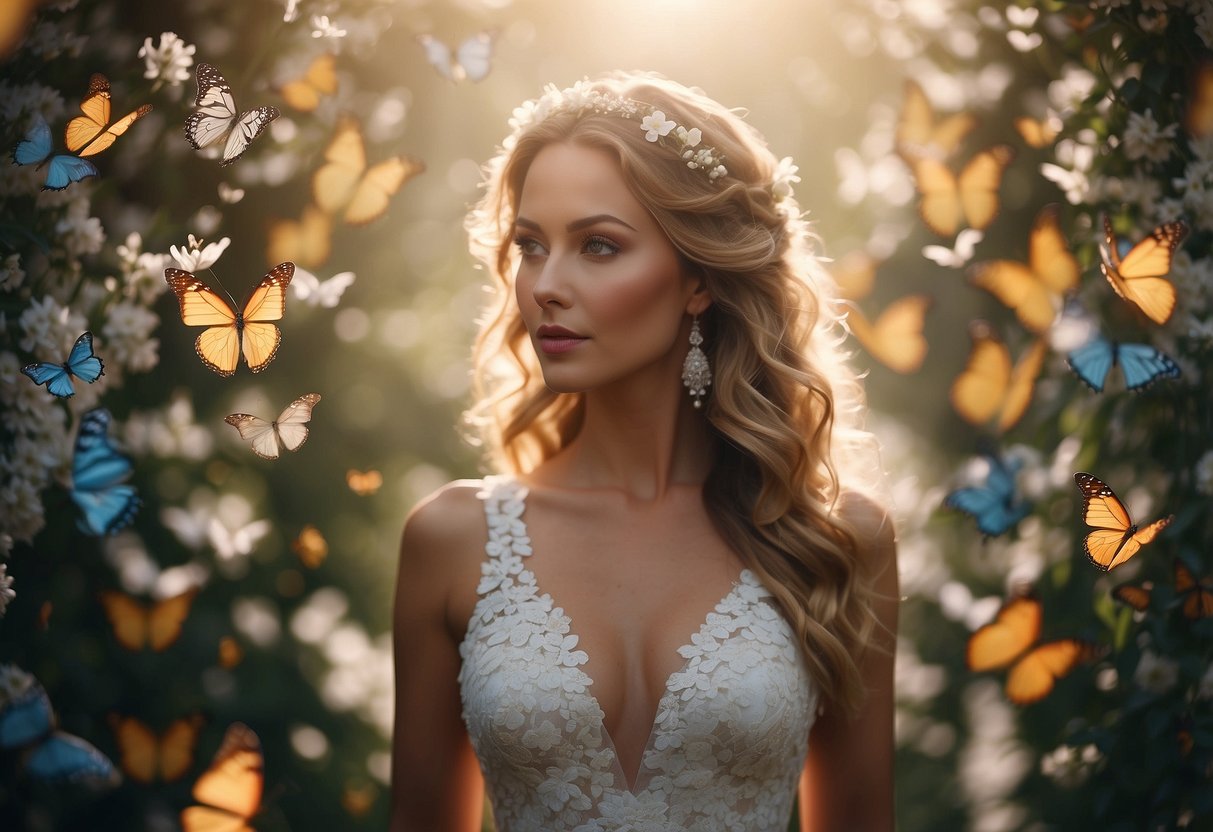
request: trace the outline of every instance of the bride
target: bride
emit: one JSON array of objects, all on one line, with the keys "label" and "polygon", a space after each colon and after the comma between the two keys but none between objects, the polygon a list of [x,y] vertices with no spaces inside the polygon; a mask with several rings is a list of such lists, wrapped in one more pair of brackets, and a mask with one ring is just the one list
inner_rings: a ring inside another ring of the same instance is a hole
[{"label": "bride", "polygon": [[655,76],[630,72],[556,89],[514,111],[513,131],[487,169],[487,192],[468,218],[471,246],[499,286],[474,350],[476,402],[471,414],[498,476],[451,483],[418,505],[407,519],[402,539],[394,619],[396,682],[392,831],[480,830],[485,791],[501,832],[787,830],[797,795],[801,831],[893,829],[893,659],[898,595],[892,523],[847,471],[871,437],[858,428],[862,394],[841,358],[829,280],[810,250],[812,240],[790,190],[796,168],[777,160],[739,116],[699,92]]}]

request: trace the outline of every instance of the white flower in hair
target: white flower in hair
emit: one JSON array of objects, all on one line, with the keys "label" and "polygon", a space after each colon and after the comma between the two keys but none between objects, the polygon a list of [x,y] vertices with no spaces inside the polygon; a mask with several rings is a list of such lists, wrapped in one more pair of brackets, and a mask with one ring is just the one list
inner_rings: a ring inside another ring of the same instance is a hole
[{"label": "white flower in hair", "polygon": [[776,201],[792,196],[793,191],[792,187],[793,183],[799,183],[802,179],[797,175],[798,166],[792,163],[792,159],[789,155],[780,160],[773,174],[771,191]]},{"label": "white flower in hair", "polygon": [[700,144],[702,137],[702,131],[698,128],[693,128],[689,130],[681,126],[678,126],[676,132],[677,137],[682,141],[684,147],[693,148]]},{"label": "white flower in hair", "polygon": [[657,142],[659,138],[667,135],[677,126],[675,122],[666,119],[663,111],[657,110],[651,114],[643,118],[641,124],[641,129],[646,131],[646,139],[650,142]]}]

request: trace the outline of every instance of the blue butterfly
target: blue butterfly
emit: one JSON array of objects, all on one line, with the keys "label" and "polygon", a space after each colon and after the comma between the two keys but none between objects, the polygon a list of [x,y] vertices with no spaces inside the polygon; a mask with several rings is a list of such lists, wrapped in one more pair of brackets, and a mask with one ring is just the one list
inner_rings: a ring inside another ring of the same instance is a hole
[{"label": "blue butterfly", "polygon": [[42,189],[62,190],[72,183],[98,174],[98,169],[88,160],[69,154],[59,154],[51,155],[53,149],[50,129],[45,120],[39,115],[24,139],[18,142],[13,151],[13,162],[18,165],[36,164],[40,169],[44,163],[48,165],[45,183]]},{"label": "blue butterfly", "polygon": [[1097,335],[1093,340],[1069,353],[1066,361],[1078,377],[1096,392],[1102,392],[1107,376],[1114,365],[1119,364],[1123,372],[1126,390],[1141,390],[1160,378],[1175,378],[1181,374],[1180,368],[1170,357],[1150,345],[1117,343]]},{"label": "blue butterfly", "polygon": [[113,763],[91,744],[77,736],[56,730],[50,701],[43,687],[33,676],[11,667],[0,669],[10,677],[9,682],[15,686],[29,682],[0,706],[0,749],[9,751],[23,749],[23,768],[35,779],[52,784],[67,782],[88,782],[114,785],[119,778]]},{"label": "blue butterfly", "polygon": [[93,335],[86,330],[76,341],[63,365],[46,362],[36,362],[27,365],[20,370],[37,384],[46,384],[50,393],[60,397],[72,397],[75,392],[71,379],[73,375],[89,383],[95,382],[103,373],[103,361],[93,353]]},{"label": "blue butterfly", "polygon": [[945,505],[973,516],[977,522],[978,529],[986,536],[997,536],[1003,534],[1031,513],[1032,507],[1030,503],[1018,498],[1016,492],[1015,477],[1023,462],[1017,459],[1005,461],[995,454],[983,454],[990,465],[985,485],[961,488],[950,493],[945,500]]},{"label": "blue butterfly", "polygon": [[112,415],[105,408],[98,408],[83,414],[75,446],[73,461],[73,484],[69,494],[85,515],[77,523],[85,533],[97,536],[112,533],[130,524],[141,502],[133,486],[119,483],[133,468],[131,461],[117,452],[107,434]]}]

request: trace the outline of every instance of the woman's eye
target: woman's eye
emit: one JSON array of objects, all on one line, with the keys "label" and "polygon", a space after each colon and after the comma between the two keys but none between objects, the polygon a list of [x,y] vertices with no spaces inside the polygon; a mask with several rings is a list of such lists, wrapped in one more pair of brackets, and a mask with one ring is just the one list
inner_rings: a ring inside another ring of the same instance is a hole
[{"label": "woman's eye", "polygon": [[514,242],[523,256],[534,256],[543,253],[543,248],[534,238],[526,237],[516,237]]},{"label": "woman's eye", "polygon": [[608,256],[618,254],[621,248],[612,241],[604,237],[593,235],[584,240],[582,249],[585,254],[592,256]]}]

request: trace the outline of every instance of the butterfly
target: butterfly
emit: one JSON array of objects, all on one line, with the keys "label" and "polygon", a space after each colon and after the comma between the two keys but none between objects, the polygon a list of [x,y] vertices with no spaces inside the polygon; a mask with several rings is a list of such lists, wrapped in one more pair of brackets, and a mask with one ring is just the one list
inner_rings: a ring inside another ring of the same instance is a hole
[{"label": "butterfly", "polygon": [[326,262],[331,253],[332,219],[315,205],[309,203],[303,209],[299,220],[277,219],[270,223],[267,238],[267,262],[272,263],[291,261],[304,268],[314,268]]},{"label": "butterfly", "polygon": [[858,249],[847,253],[829,266],[829,273],[834,279],[841,297],[855,301],[863,299],[870,294],[874,286],[876,274],[880,261],[862,249]]},{"label": "butterfly", "polygon": [[322,397],[318,393],[308,393],[289,403],[274,421],[268,421],[262,418],[242,413],[227,415],[224,421],[236,428],[242,439],[251,440],[253,452],[264,459],[276,459],[283,449],[295,451],[306,441],[309,432],[306,423],[310,421],[312,410]]},{"label": "butterfly", "polygon": [[941,160],[950,156],[956,151],[960,144],[977,125],[977,118],[967,113],[956,114],[937,120],[930,103],[920,85],[916,81],[906,80],[904,100],[896,128],[895,139],[898,154],[911,165],[922,159]]},{"label": "butterfly", "polygon": [[926,314],[933,300],[926,295],[913,295],[898,299],[889,304],[874,322],[870,322],[857,307],[851,306],[847,312],[847,324],[851,332],[870,355],[897,373],[910,373],[919,369],[924,361],[928,346],[923,331]]},{"label": "butterfly", "polygon": [[91,384],[103,374],[103,361],[93,353],[93,335],[86,330],[76,341],[63,365],[49,362],[35,362],[25,366],[20,370],[37,384],[46,384],[49,392],[58,397],[71,397],[76,393],[70,377],[74,376]]},{"label": "butterfly", "polygon": [[116,639],[123,648],[132,651],[141,651],[146,647],[158,652],[163,651],[176,642],[181,633],[183,624],[189,613],[198,590],[192,588],[182,593],[147,605],[121,592],[106,590],[99,592],[99,597]]},{"label": "butterfly", "polygon": [[1004,172],[1014,157],[1014,150],[1009,145],[999,144],[979,152],[968,161],[957,176],[938,159],[924,158],[914,161],[913,170],[917,187],[922,197],[919,208],[920,215],[929,229],[940,236],[951,237],[961,228],[962,220],[970,227],[983,231],[993,222],[1000,209],[998,193]]},{"label": "butterfly", "polygon": [[1168,356],[1150,345],[1135,343],[1119,343],[1097,336],[1086,344],[1067,354],[1067,363],[1079,378],[1096,392],[1102,392],[1108,375],[1112,367],[1119,364],[1123,372],[1126,390],[1142,390],[1161,378],[1175,378],[1181,375],[1180,367]]},{"label": "butterfly", "polygon": [[1162,325],[1171,317],[1176,301],[1176,292],[1173,284],[1165,278],[1171,269],[1174,251],[1187,235],[1188,227],[1182,220],[1159,225],[1149,235],[1132,247],[1117,240],[1109,218],[1104,216],[1105,245],[1101,247],[1101,270],[1119,297],[1138,307],[1150,320]]},{"label": "butterfly", "polygon": [[304,565],[310,568],[316,568],[324,561],[328,554],[329,550],[327,542],[321,532],[313,525],[307,524],[301,530],[290,546]]},{"label": "butterfly", "polygon": [[285,311],[286,291],[294,273],[295,265],[288,261],[273,267],[252,291],[240,312],[236,312],[228,303],[191,273],[173,268],[165,269],[166,281],[178,298],[182,320],[186,325],[208,327],[196,338],[195,351],[205,365],[220,376],[227,377],[235,373],[241,352],[250,370],[255,373],[264,369],[276,356],[281,340],[281,331],[271,322],[282,319]]},{"label": "butterfly", "polygon": [[333,137],[325,151],[325,162],[314,174],[312,184],[315,204],[327,214],[334,215],[340,213],[346,223],[360,225],[368,223],[382,216],[387,210],[390,198],[409,180],[424,170],[424,164],[405,156],[394,156],[368,167],[362,131],[357,121],[349,116],[340,121]]},{"label": "butterfly", "polygon": [[972,348],[965,368],[952,384],[949,397],[957,413],[970,424],[983,425],[996,418],[997,431],[1004,432],[1019,422],[1031,402],[1037,377],[1042,369],[1047,352],[1045,342],[1035,340],[1012,367],[1010,351],[985,321],[974,321],[969,326]]},{"label": "butterfly", "polygon": [[347,484],[352,491],[359,496],[368,496],[377,492],[382,485],[383,481],[382,473],[373,469],[363,472],[351,468],[347,473]]},{"label": "butterfly", "polygon": [[195,102],[196,111],[188,116],[185,125],[186,138],[194,148],[200,150],[223,142],[220,166],[231,165],[247,150],[250,144],[280,113],[274,106],[264,106],[242,112],[237,109],[229,86],[218,70],[210,63],[199,63],[196,72],[198,90]]},{"label": "butterfly", "polygon": [[158,779],[164,782],[171,782],[180,779],[193,767],[195,748],[204,720],[200,713],[172,721],[162,734],[158,735],[146,724],[134,717],[111,714],[109,720],[119,748],[121,769],[133,780],[143,784],[150,784]]},{"label": "butterfly", "polygon": [[80,782],[101,785],[115,785],[119,778],[111,760],[82,738],[56,729],[56,722],[47,693],[37,679],[14,666],[0,665],[0,678],[10,693],[0,705],[0,749],[11,751],[22,749],[22,767],[32,778],[47,783]]},{"label": "butterfly", "polygon": [[67,150],[81,157],[91,156],[106,149],[134,123],[152,110],[152,105],[144,104],[110,124],[111,108],[110,84],[104,75],[96,73],[91,76],[88,91],[80,106],[83,115],[70,119],[65,132],[65,142]]},{"label": "butterfly", "polygon": [[1038,644],[1042,618],[1042,605],[1034,595],[1027,593],[1014,597],[1001,608],[994,620],[975,631],[969,638],[966,649],[966,663],[970,670],[979,672],[1011,666],[1005,685],[1006,696],[1013,704],[1024,705],[1039,701],[1052,691],[1057,680],[1068,674],[1078,662],[1092,658],[1095,654],[1094,646],[1076,639],[1061,639]]},{"label": "butterfly", "polygon": [[489,73],[493,44],[493,35],[489,32],[481,32],[470,36],[461,42],[456,49],[453,61],[451,49],[448,45],[428,34],[417,35],[417,39],[424,49],[427,60],[444,78],[453,81],[469,80],[474,82],[482,80]]},{"label": "butterfly", "polygon": [[312,112],[318,107],[322,95],[334,95],[338,88],[338,79],[336,73],[336,57],[331,53],[323,53],[313,60],[302,77],[288,81],[281,86],[280,92],[288,105],[302,112]]},{"label": "butterfly", "polygon": [[1173,516],[1169,516],[1142,527],[1132,523],[1127,509],[1108,485],[1089,473],[1079,472],[1073,475],[1083,500],[1082,516],[1085,523],[1094,528],[1084,539],[1083,548],[1092,564],[1106,572],[1128,561],[1145,545],[1154,540],[1173,520]]},{"label": "butterfly", "polygon": [[1035,149],[1040,149],[1051,146],[1060,134],[1061,122],[1057,116],[1051,114],[1042,120],[1029,117],[1019,117],[1014,120],[1014,126],[1027,145]]},{"label": "butterfly", "polygon": [[73,183],[98,174],[98,170],[92,162],[69,154],[52,154],[53,148],[50,129],[43,117],[38,115],[25,137],[13,148],[13,164],[22,165],[36,164],[40,170],[43,164],[47,165],[47,173],[42,190],[61,190]]},{"label": "butterfly", "polygon": [[1060,311],[1064,296],[1078,288],[1081,269],[1077,260],[1070,251],[1060,227],[1058,205],[1047,205],[1039,212],[1029,236],[1029,255],[1027,264],[1010,260],[996,260],[976,264],[969,269],[968,276],[972,284],[989,291],[1016,314],[1021,323],[1032,332],[1041,333],[1048,329]]},{"label": "butterfly", "polygon": [[[1197,578],[1194,572],[1181,559],[1176,558],[1173,563],[1174,582],[1177,595],[1182,602],[1181,606],[1184,617],[1194,621],[1204,618],[1213,617],[1213,580],[1206,578]],[[1111,593],[1113,597],[1140,612],[1144,612],[1148,609],[1153,589],[1151,582],[1144,582],[1140,584],[1126,583],[1116,586]]]},{"label": "butterfly", "polygon": [[184,832],[253,832],[249,822],[259,811],[264,784],[264,766],[260,740],[253,731],[241,723],[233,723],[228,729],[210,767],[198,778],[192,790],[192,796],[200,805],[189,806],[181,812],[180,819]]},{"label": "butterfly", "polygon": [[974,255],[976,246],[984,237],[984,232],[971,228],[967,228],[960,231],[956,237],[953,248],[937,245],[927,245],[922,248],[923,256],[942,266],[950,268],[959,268],[965,265]]},{"label": "butterfly", "polygon": [[1145,612],[1148,608],[1152,594],[1153,586],[1152,582],[1146,581],[1140,584],[1126,583],[1115,586],[1111,593],[1113,598],[1124,603],[1139,612]]},{"label": "butterfly", "polygon": [[992,453],[984,454],[988,467],[985,484],[960,488],[950,493],[945,500],[945,505],[968,514],[976,520],[978,528],[985,536],[999,536],[1015,526],[1031,513],[1032,507],[1030,503],[1019,498],[1016,487],[1015,477],[1022,465],[1019,459],[1006,460]]},{"label": "butterfly", "polygon": [[348,271],[339,273],[322,281],[309,271],[297,267],[291,286],[294,296],[299,300],[313,307],[333,308],[338,304],[345,291],[355,281],[355,273]]},{"label": "butterfly", "polygon": [[118,452],[108,437],[111,416],[107,409],[99,408],[87,412],[82,416],[74,448],[70,496],[84,514],[78,523],[82,531],[95,536],[110,534],[128,525],[133,519],[140,504],[135,488],[122,482],[133,468],[132,463]]}]

